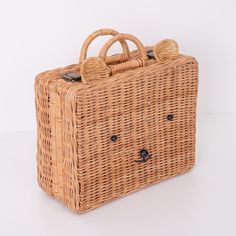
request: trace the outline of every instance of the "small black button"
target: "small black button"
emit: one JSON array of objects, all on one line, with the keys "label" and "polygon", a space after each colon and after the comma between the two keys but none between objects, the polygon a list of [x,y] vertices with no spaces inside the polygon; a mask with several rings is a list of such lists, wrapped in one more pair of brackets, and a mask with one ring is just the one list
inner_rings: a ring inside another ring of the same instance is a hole
[{"label": "small black button", "polygon": [[174,116],[172,115],[174,114],[168,114],[167,116],[167,120],[172,121]]},{"label": "small black button", "polygon": [[141,158],[142,159],[136,160],[134,161],[140,163],[145,163],[151,156],[146,149],[145,150],[144,148],[140,150],[139,154]]},{"label": "small black button", "polygon": [[112,135],[111,138],[112,141],[115,142],[116,142],[118,138],[117,135]]},{"label": "small black button", "polygon": [[148,156],[148,151],[146,149],[142,149],[140,152],[140,155],[143,160],[146,160]]}]

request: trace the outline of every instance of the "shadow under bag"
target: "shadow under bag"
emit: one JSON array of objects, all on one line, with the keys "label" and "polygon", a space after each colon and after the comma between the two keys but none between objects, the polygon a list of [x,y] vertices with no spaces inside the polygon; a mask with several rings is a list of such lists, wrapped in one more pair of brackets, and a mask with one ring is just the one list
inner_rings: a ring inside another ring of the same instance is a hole
[{"label": "shadow under bag", "polygon": [[[122,34],[110,29],[103,29],[95,32],[88,37],[82,48],[79,63],[41,73],[36,78],[35,82],[37,125],[37,159],[38,181],[42,189],[74,210],[81,213],[97,207],[117,198],[145,187],[188,171],[194,166],[195,156],[196,101],[198,81],[198,65],[196,60],[192,57],[179,54],[177,43],[173,40],[164,40],[151,47],[144,47],[137,38],[129,34]],[[87,50],[91,42],[99,35],[112,35],[100,52],[98,57],[86,58]],[[122,45],[123,53],[110,56],[106,56],[109,49],[116,41]],[[137,46],[137,50],[130,52],[127,44],[127,40],[132,42]]]}]

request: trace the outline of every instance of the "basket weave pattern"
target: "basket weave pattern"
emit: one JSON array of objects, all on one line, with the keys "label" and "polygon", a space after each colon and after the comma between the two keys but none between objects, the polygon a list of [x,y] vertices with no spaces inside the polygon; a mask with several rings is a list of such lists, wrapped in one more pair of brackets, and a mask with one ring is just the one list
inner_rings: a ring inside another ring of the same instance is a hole
[{"label": "basket weave pattern", "polygon": [[[125,66],[121,66],[117,63],[116,71],[109,78],[96,80],[85,84],[78,82],[69,82],[62,79],[62,73],[73,71],[77,73],[81,73],[81,64],[71,65],[67,67],[45,72],[37,76],[35,85],[38,132],[38,150],[37,154],[38,172],[38,181],[43,190],[58,199],[77,212],[84,212],[97,207],[112,200],[147,186],[188,171],[193,167],[195,159],[195,136],[196,102],[198,74],[198,67],[195,59],[188,56],[180,55],[173,60],[169,60],[163,63],[158,63],[153,59],[145,60],[145,66],[132,62],[135,67],[127,70],[127,64],[131,65],[130,61],[134,61],[138,58],[143,58],[139,50],[131,52]],[[140,158],[139,152],[143,149],[148,150],[149,158],[145,163],[139,162]],[[112,66],[116,66],[117,58],[128,58],[123,54],[115,55],[115,59],[106,60],[109,69],[108,61],[112,61]],[[110,42],[116,41],[123,37],[116,34]],[[111,137],[115,135],[117,139],[113,142]],[[117,68],[122,68],[122,72],[118,73]],[[109,43],[103,47],[107,50]],[[102,49],[100,55],[105,55]]]}]

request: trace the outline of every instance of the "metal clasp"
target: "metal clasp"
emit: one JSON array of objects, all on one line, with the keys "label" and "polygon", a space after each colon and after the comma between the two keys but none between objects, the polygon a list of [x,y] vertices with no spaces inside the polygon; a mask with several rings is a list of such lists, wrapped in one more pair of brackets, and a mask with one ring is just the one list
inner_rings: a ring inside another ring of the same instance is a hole
[{"label": "metal clasp", "polygon": [[71,71],[73,72],[67,72],[62,75],[62,78],[67,81],[72,82],[81,82],[81,77],[78,73]]}]

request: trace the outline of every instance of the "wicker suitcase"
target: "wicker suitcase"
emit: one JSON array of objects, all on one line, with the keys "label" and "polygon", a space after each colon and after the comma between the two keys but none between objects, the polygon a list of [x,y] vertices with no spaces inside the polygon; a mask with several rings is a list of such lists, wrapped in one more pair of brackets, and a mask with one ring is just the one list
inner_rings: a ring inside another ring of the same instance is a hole
[{"label": "wicker suitcase", "polygon": [[[87,38],[81,50],[80,63],[57,69],[44,72],[37,76],[35,82],[37,125],[37,159],[38,181],[42,189],[74,210],[81,213],[97,207],[117,198],[138,190],[142,188],[188,171],[193,167],[195,159],[195,138],[196,102],[198,79],[198,65],[196,60],[192,57],[179,54],[177,43],[173,40],[164,40],[152,47],[144,47],[138,39],[128,34],[122,34],[110,29],[103,29],[95,32]],[[91,57],[86,59],[87,50],[91,42],[99,35],[113,35],[101,50],[98,57]],[[110,47],[118,41],[122,44],[123,53],[110,56],[106,56]],[[130,52],[127,43],[127,39],[136,44],[137,50]]]}]

